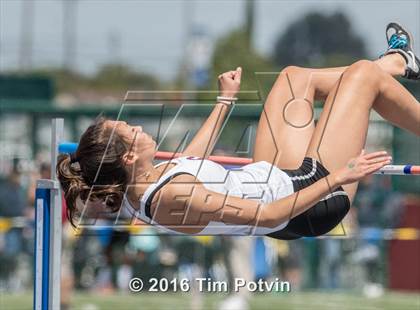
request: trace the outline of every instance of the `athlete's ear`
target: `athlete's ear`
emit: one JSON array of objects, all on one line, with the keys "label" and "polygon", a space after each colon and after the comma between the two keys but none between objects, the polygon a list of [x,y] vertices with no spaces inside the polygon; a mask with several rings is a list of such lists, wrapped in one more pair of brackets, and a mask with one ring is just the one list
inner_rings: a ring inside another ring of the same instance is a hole
[{"label": "athlete's ear", "polygon": [[130,166],[134,164],[138,158],[138,156],[133,152],[126,152],[123,156],[122,158],[125,165]]}]

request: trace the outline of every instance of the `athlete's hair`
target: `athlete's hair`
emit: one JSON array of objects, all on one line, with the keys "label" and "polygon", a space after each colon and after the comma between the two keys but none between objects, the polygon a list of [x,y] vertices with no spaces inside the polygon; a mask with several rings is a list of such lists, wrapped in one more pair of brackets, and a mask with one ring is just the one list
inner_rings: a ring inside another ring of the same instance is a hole
[{"label": "athlete's hair", "polygon": [[124,166],[123,156],[128,150],[126,143],[115,133],[113,135],[113,129],[106,126],[104,117],[98,117],[92,125],[83,133],[75,153],[70,155],[67,154],[59,156],[56,169],[58,178],[65,194],[65,198],[67,205],[67,217],[72,225],[76,226],[74,220],[78,214],[76,206],[76,202],[79,196],[82,202],[98,200],[103,201],[106,207],[106,212],[115,212],[119,210],[128,182],[128,173]]}]

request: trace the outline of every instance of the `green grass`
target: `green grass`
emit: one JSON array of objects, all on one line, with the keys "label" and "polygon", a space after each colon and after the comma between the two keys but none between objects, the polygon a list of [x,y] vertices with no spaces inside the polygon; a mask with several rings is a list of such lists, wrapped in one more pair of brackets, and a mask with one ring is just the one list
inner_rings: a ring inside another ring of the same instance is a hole
[{"label": "green grass", "polygon": [[[251,309],[282,309],[299,310],[303,309],[314,310],[358,309],[362,310],[386,310],[390,309],[401,310],[416,310],[420,309],[420,294],[414,294],[387,292],[384,296],[373,299],[366,298],[359,294],[330,292],[294,292],[289,293],[276,293],[254,294],[251,300]],[[82,293],[76,293],[74,297],[73,309],[82,310],[104,310],[108,309],[113,310],[125,309],[182,310],[190,309],[191,301],[191,295],[187,294],[176,294],[172,293],[164,294],[141,293],[137,294],[124,294],[98,295]],[[15,310],[32,309],[32,296],[30,293],[23,295],[13,295],[0,293],[0,309]],[[217,309],[217,305],[224,295],[207,293],[203,295],[203,310],[212,309]]]}]

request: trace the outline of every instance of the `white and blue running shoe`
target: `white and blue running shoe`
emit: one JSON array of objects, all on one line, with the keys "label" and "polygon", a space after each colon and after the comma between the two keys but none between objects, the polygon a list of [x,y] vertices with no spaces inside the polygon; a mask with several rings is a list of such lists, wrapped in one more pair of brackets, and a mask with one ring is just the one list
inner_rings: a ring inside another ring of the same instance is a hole
[{"label": "white and blue running shoe", "polygon": [[403,56],[406,61],[406,67],[405,74],[402,76],[405,78],[415,80],[420,80],[420,60],[416,56],[413,49],[413,39],[412,35],[399,24],[394,22],[388,24],[386,28],[386,37],[388,44],[388,48],[383,56],[394,53],[398,53]]}]

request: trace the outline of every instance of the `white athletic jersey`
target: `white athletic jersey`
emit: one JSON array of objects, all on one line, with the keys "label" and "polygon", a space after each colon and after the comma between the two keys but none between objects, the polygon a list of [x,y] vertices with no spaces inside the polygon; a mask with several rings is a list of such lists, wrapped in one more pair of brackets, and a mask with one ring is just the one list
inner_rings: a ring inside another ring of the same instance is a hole
[{"label": "white athletic jersey", "polygon": [[[213,161],[191,156],[185,156],[170,160],[170,162],[177,164],[164,173],[157,182],[150,185],[146,190],[140,201],[140,210],[135,210],[125,198],[124,201],[124,206],[131,215],[136,217],[147,223],[151,224],[167,232],[182,234],[159,224],[150,218],[150,205],[146,207],[152,200],[154,194],[174,176],[185,173],[193,175],[209,190],[219,193],[235,196],[247,199],[251,199],[267,203],[274,201],[294,193],[292,181],[289,176],[275,166],[263,161],[250,164],[231,170],[226,169],[221,165]],[[195,235],[263,235],[283,229],[287,225],[287,221],[273,228],[244,225],[228,224],[221,222],[210,221],[206,227]],[[155,166],[156,167],[169,162],[163,162]]]}]

